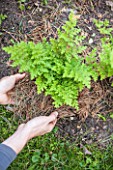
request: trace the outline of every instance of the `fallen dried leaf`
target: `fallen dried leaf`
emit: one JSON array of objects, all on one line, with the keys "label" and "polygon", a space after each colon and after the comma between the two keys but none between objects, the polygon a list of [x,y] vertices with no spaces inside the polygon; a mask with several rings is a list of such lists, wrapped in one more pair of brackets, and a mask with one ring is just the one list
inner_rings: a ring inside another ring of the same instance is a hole
[{"label": "fallen dried leaf", "polygon": [[110,6],[111,7],[111,11],[113,11],[113,2],[111,1],[106,1],[106,5]]},{"label": "fallen dried leaf", "polygon": [[92,155],[92,154],[85,146],[84,148],[84,154],[87,155]]}]

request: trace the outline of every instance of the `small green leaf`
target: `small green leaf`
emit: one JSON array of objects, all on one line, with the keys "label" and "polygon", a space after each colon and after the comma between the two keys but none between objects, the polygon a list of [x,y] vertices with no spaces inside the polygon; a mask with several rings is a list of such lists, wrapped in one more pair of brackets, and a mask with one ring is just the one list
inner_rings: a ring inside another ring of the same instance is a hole
[{"label": "small green leaf", "polygon": [[34,163],[38,162],[40,157],[38,156],[40,155],[34,155],[32,158],[32,162]]},{"label": "small green leaf", "polygon": [[113,113],[110,113],[110,118],[112,118],[113,120]]},{"label": "small green leaf", "polygon": [[104,121],[106,121],[106,120],[105,116],[101,115],[102,114],[97,114],[99,118],[100,118]]}]

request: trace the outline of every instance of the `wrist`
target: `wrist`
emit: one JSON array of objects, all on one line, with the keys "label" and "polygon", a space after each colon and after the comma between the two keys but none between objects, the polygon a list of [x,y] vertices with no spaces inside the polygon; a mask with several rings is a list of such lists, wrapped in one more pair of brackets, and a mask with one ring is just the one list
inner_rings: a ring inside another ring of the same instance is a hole
[{"label": "wrist", "polygon": [[23,125],[20,125],[16,132],[10,137],[2,143],[8,146],[13,149],[16,153],[17,154],[21,151],[28,141],[29,137],[28,139],[29,135],[26,134],[28,134],[25,127],[25,124],[21,124]]},{"label": "wrist", "polygon": [[31,138],[31,134],[33,134],[33,130],[32,129],[30,125],[29,127],[29,122],[27,122],[24,127],[25,134],[27,141],[27,142],[33,138],[32,136]]}]

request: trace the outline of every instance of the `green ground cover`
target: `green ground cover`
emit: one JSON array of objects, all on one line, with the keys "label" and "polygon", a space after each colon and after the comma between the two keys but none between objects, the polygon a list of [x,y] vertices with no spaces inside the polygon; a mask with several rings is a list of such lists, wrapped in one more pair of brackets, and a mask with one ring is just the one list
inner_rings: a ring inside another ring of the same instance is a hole
[{"label": "green ground cover", "polygon": [[[8,169],[11,170],[21,170],[19,169],[26,170],[78,170],[112,170],[113,168],[113,148],[112,144],[110,144],[105,148],[100,148],[94,144],[90,145],[84,146],[80,149],[79,144],[75,143],[71,143],[70,141],[66,141],[66,139],[60,139],[57,137],[57,133],[58,127],[54,127],[54,131],[48,134],[31,140],[22,151]],[[1,106],[0,107],[0,134],[1,134],[0,138],[0,142],[4,141],[4,140],[14,132],[18,125],[18,123],[17,119],[12,113],[7,111]],[[89,152],[90,150],[91,154],[92,155],[85,154],[84,147],[86,147]]]}]

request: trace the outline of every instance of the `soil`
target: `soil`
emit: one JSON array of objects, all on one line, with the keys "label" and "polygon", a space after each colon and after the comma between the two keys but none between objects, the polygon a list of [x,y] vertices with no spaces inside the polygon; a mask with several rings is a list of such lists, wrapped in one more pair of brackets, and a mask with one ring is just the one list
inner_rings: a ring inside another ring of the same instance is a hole
[{"label": "soil", "polygon": [[[113,119],[109,116],[113,114],[113,89],[111,85],[113,78],[109,78],[102,81],[92,82],[90,90],[86,88],[80,93],[79,98],[79,112],[74,108],[64,105],[59,108],[55,109],[52,103],[53,101],[50,96],[44,96],[44,92],[39,95],[38,96],[36,87],[33,81],[30,81],[28,74],[26,78],[18,83],[15,88],[12,95],[14,96],[16,102],[16,106],[6,106],[6,108],[14,112],[17,117],[19,122],[25,122],[34,117],[41,115],[49,115],[53,111],[57,110],[59,113],[59,120],[57,124],[59,128],[57,136],[61,137],[66,138],[73,141],[77,141],[84,144],[85,143],[90,144],[95,142],[102,146],[106,146],[106,142],[107,143],[111,142],[112,138],[113,130]],[[10,66],[9,57],[2,49],[2,47],[12,44],[12,40],[17,42],[22,40],[26,41],[31,40],[37,43],[42,40],[43,37],[45,37],[49,40],[50,36],[51,37],[57,38],[57,28],[62,26],[64,24],[68,17],[69,12],[73,9],[76,17],[79,18],[79,25],[84,31],[87,36],[87,43],[92,38],[91,49],[97,44],[99,44],[100,38],[100,34],[96,30],[92,22],[94,18],[102,20],[107,19],[110,21],[111,26],[113,23],[113,15],[112,6],[106,4],[106,0],[95,0],[89,1],[87,0],[83,1],[79,0],[75,2],[74,0],[67,1],[53,0],[47,1],[48,3],[44,5],[44,1],[31,0],[27,0],[24,4],[24,10],[20,10],[18,1],[14,0],[2,0],[0,3],[0,13],[7,15],[7,17],[2,23],[0,27],[0,78],[9,75],[13,74],[18,72],[18,68],[14,69]]]}]

